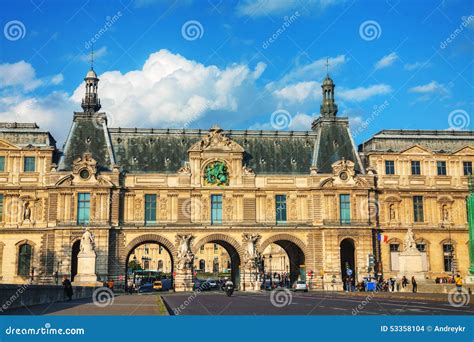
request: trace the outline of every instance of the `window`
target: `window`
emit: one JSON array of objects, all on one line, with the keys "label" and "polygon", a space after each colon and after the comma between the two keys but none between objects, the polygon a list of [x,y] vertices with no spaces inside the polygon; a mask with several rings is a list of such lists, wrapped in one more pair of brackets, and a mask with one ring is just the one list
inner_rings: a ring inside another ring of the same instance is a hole
[{"label": "window", "polygon": [[88,224],[90,219],[90,193],[79,193],[78,196],[78,204],[77,223],[80,224]]},{"label": "window", "polygon": [[205,271],[205,260],[203,259],[202,258],[199,262],[199,270],[204,271]]},{"label": "window", "polygon": [[211,195],[211,224],[221,224],[222,222],[222,195]]},{"label": "window", "polygon": [[385,163],[385,173],[388,175],[393,175],[395,174],[395,170],[394,161],[392,160],[386,160]]},{"label": "window", "polygon": [[147,256],[149,253],[149,248],[147,244],[145,244],[144,248],[144,252]]},{"label": "window", "polygon": [[200,248],[200,251],[203,252],[204,250],[204,246],[203,244]]},{"label": "window", "polygon": [[159,254],[162,254],[163,247],[160,245],[159,244],[158,251],[159,249]]},{"label": "window", "polygon": [[145,197],[145,224],[150,223],[152,223],[156,222],[156,201],[157,197],[156,194],[146,194]]},{"label": "window", "polygon": [[417,248],[419,252],[426,252],[426,244],[424,243],[417,243],[416,245],[416,249]]},{"label": "window", "polygon": [[454,271],[453,268],[453,248],[452,244],[448,243],[444,243],[446,244],[443,244],[443,249],[444,267],[444,271],[446,272],[450,272]]},{"label": "window", "polygon": [[470,175],[474,174],[472,172],[472,162],[468,161],[464,161],[463,164],[463,172],[464,176]]},{"label": "window", "polygon": [[390,244],[390,252],[399,252],[399,246],[401,246],[397,243],[395,244]]},{"label": "window", "polygon": [[440,175],[447,175],[446,168],[446,161],[437,161],[437,174]]},{"label": "window", "polygon": [[217,254],[218,252],[218,246],[215,242],[213,246],[214,250],[214,254]]},{"label": "window", "polygon": [[30,272],[32,253],[32,246],[27,243],[23,244],[19,247],[18,268],[18,275],[23,276],[27,276],[31,273]]},{"label": "window", "polygon": [[414,222],[422,222],[424,221],[423,210],[423,197],[421,196],[413,196],[413,202],[414,218]]},{"label": "window", "polygon": [[4,172],[5,170],[5,158],[4,156],[0,156],[0,172]]},{"label": "window", "polygon": [[350,199],[349,194],[341,194],[340,197],[340,220],[341,224],[349,224],[350,222]]},{"label": "window", "polygon": [[24,172],[35,172],[35,157],[24,157]]},{"label": "window", "polygon": [[276,223],[285,223],[287,219],[286,210],[286,195],[276,195],[276,219]]},{"label": "window", "polygon": [[164,261],[160,260],[158,262],[158,268],[157,266],[158,271],[163,271],[163,262]]},{"label": "window", "polygon": [[419,175],[421,174],[421,170],[420,161],[411,161],[411,167],[412,175]]},{"label": "window", "polygon": [[0,222],[3,222],[3,218],[4,202],[4,195],[2,194],[0,194]]},{"label": "window", "polygon": [[213,262],[213,271],[214,273],[218,273],[219,271],[219,261],[218,257],[214,257]]}]

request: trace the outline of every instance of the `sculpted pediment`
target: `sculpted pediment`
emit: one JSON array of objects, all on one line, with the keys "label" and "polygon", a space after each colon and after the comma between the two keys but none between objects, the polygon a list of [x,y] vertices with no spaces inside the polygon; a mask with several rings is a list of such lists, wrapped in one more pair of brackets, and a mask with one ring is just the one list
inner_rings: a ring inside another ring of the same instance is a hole
[{"label": "sculpted pediment", "polygon": [[21,148],[3,139],[0,139],[0,149],[16,150],[20,150]]},{"label": "sculpted pediment", "polygon": [[452,155],[472,156],[474,156],[474,147],[472,146],[466,146],[452,153]]},{"label": "sculpted pediment", "polygon": [[432,155],[433,153],[429,150],[419,145],[414,145],[400,152],[400,154],[405,155]]},{"label": "sculpted pediment", "polygon": [[333,176],[323,179],[320,183],[320,187],[324,188],[342,186],[353,186],[368,187],[371,185],[365,179],[357,176],[354,167],[355,167],[355,163],[349,160],[342,159],[336,162],[331,165],[333,170]]},{"label": "sculpted pediment", "polygon": [[191,146],[188,151],[190,152],[197,151],[213,151],[234,152],[238,152],[243,153],[244,151],[243,147],[224,134],[221,128],[215,126],[211,128],[207,136],[200,141]]},{"label": "sculpted pediment", "polygon": [[85,153],[83,156],[78,158],[73,161],[73,168],[71,173],[59,179],[54,185],[59,186],[94,185],[111,186],[115,185],[111,181],[107,179],[102,175],[98,174],[97,167],[97,163],[90,153]]}]

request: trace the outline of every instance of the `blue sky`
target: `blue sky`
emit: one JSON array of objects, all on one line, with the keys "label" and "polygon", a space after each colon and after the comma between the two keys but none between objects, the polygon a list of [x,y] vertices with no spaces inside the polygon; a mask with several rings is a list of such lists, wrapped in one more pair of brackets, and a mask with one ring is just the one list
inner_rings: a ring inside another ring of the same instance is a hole
[{"label": "blue sky", "polygon": [[82,80],[89,67],[90,51],[93,44],[96,56],[94,66],[100,78],[99,93],[111,126],[169,128],[208,128],[214,124],[230,129],[273,129],[310,130],[312,118],[319,115],[320,84],[326,73],[325,58],[329,58],[329,71],[336,84],[336,99],[340,116],[348,116],[358,144],[381,129],[472,129],[474,108],[474,2],[467,0],[438,1],[378,0],[366,1],[336,0],[290,1],[272,0],[243,1],[195,0],[171,1],[155,0],[82,1],[4,0],[0,17],[2,32],[0,36],[0,121],[33,121],[49,131],[62,143],[70,126],[73,110],[79,111],[83,89]]}]

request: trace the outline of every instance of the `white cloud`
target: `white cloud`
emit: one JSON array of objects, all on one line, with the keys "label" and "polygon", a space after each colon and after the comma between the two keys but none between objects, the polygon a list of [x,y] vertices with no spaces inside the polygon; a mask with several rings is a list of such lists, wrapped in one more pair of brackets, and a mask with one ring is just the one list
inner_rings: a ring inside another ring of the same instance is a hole
[{"label": "white cloud", "polygon": [[252,16],[256,17],[275,14],[281,14],[289,11],[302,10],[304,9],[313,11],[321,11],[330,6],[342,2],[339,0],[308,0],[303,3],[298,0],[245,0],[240,2],[237,8],[237,14],[244,16]]},{"label": "white cloud", "polygon": [[28,63],[22,60],[16,63],[8,63],[0,64],[0,89],[8,87],[19,87],[25,91],[30,91],[35,89],[43,84],[42,81],[36,78],[36,74],[34,68]]},{"label": "white cloud", "polygon": [[408,71],[413,71],[418,69],[422,69],[431,67],[433,65],[431,62],[427,61],[422,61],[424,62],[407,63],[404,65],[404,69]]},{"label": "white cloud", "polygon": [[322,58],[313,62],[309,64],[298,66],[294,68],[281,79],[278,83],[283,84],[287,84],[291,82],[296,81],[320,79],[326,74],[327,70],[326,64],[328,61],[330,73],[336,70],[341,66],[347,62],[345,55],[340,55],[335,57],[326,58]]},{"label": "white cloud", "polygon": [[[131,71],[123,74],[119,71],[108,71],[100,75],[99,92],[103,110],[109,115],[111,126],[146,127],[188,127],[211,111],[229,117],[247,103],[258,90],[255,83],[266,69],[265,63],[259,63],[252,69],[244,64],[233,64],[223,69],[213,65],[207,66],[165,50],[161,50],[150,55],[141,69]],[[47,77],[43,83],[35,78],[35,70],[29,63],[19,62],[13,65],[0,65],[0,121],[20,121],[37,122],[44,129],[50,130],[58,140],[64,140],[67,132],[64,128],[70,126],[74,109],[78,112],[84,92],[84,82],[77,86],[72,95],[61,92],[53,92],[48,95],[35,97],[26,90],[29,83],[59,84],[63,79],[62,74]],[[12,69],[17,70],[21,78],[10,78]],[[10,92],[12,85],[16,87]]]},{"label": "white cloud", "polygon": [[306,131],[311,129],[312,122],[316,118],[312,116],[304,113],[297,113],[292,119],[291,123],[289,127],[289,130],[296,130],[294,131],[302,130]]},{"label": "white cloud", "polygon": [[376,62],[374,66],[375,70],[377,70],[391,66],[399,57],[398,56],[395,52],[393,52],[383,57],[378,61]]},{"label": "white cloud", "polygon": [[[374,96],[382,95],[390,93],[392,90],[391,86],[384,84],[379,84],[366,87],[360,87],[352,89],[341,89],[338,94],[339,98],[343,100],[349,101],[358,102],[364,101]],[[336,95],[337,97],[337,92]]]},{"label": "white cloud", "polygon": [[321,97],[320,82],[311,81],[309,82],[301,82],[294,84],[289,85],[282,88],[274,91],[273,95],[280,100],[284,100],[290,103],[301,103],[309,99],[316,99]]},{"label": "white cloud", "polygon": [[437,82],[433,80],[429,83],[422,85],[416,86],[409,89],[410,92],[422,94],[436,93],[441,94],[445,94],[449,93],[449,91],[446,87],[446,86]]},{"label": "white cloud", "polygon": [[[96,60],[106,55],[107,53],[107,47],[105,46],[93,51],[93,55],[95,60]],[[84,54],[79,56],[79,58],[81,61],[90,63],[91,59],[91,53],[87,53],[89,54]]]}]

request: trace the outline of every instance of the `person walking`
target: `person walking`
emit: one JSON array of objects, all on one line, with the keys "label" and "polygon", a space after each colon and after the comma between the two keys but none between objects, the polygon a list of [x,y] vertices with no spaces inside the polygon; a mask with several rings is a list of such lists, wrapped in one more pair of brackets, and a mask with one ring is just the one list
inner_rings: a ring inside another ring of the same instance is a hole
[{"label": "person walking", "polygon": [[72,284],[71,282],[66,275],[63,277],[63,281],[62,283],[65,295],[68,299],[70,301],[72,300],[73,292]]},{"label": "person walking", "polygon": [[406,277],[407,276],[403,276],[402,281],[402,288],[404,288],[408,285],[408,281]]},{"label": "person walking", "polygon": [[412,292],[415,293],[417,292],[417,283],[414,276],[413,275],[411,279],[412,287]]},{"label": "person walking", "polygon": [[460,274],[457,274],[455,278],[455,282],[456,286],[458,292],[462,292],[462,287],[463,283],[462,276],[461,278]]}]

